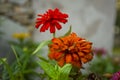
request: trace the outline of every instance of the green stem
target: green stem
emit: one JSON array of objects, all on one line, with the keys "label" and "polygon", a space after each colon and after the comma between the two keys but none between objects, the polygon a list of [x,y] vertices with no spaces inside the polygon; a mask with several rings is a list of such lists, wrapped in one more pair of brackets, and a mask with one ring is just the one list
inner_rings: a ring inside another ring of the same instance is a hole
[{"label": "green stem", "polygon": [[55,38],[56,34],[54,32],[53,34],[53,38]]},{"label": "green stem", "polygon": [[50,62],[48,60],[43,57],[39,55],[37,55],[38,58],[46,62]]},{"label": "green stem", "polygon": [[[20,60],[13,46],[11,46],[16,58],[17,62],[21,69],[22,69],[21,66],[22,68],[22,63],[21,65]],[[24,77],[21,70],[19,74],[19,75],[21,79],[22,80],[24,80]]]},{"label": "green stem", "polygon": [[8,65],[9,64],[0,58],[0,60],[4,65],[8,72],[11,80],[15,80],[15,77],[14,79],[13,73],[11,67]]},{"label": "green stem", "polygon": [[23,47],[24,45],[24,39],[19,39],[19,43],[20,47]]},{"label": "green stem", "polygon": [[11,46],[16,58],[17,62],[19,65],[20,66],[22,66],[19,60],[19,58],[13,46]]}]

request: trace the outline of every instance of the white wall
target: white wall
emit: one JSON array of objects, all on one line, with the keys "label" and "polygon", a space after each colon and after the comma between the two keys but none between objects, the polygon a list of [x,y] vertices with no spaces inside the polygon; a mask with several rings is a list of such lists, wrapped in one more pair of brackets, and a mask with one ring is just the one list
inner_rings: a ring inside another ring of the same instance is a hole
[{"label": "white wall", "polygon": [[[115,0],[33,0],[33,6],[36,14],[36,18],[38,13],[43,13],[47,10],[51,8],[53,9],[57,7],[58,8],[63,12],[69,14],[69,19],[67,24],[63,25],[63,29],[57,32],[57,36],[63,35],[69,28],[70,25],[72,25],[72,31],[77,33],[79,36],[84,37],[93,42],[94,47],[96,47],[101,48],[101,47],[106,49],[107,50],[111,53],[111,51],[113,46],[114,34],[114,30],[115,12]],[[5,38],[8,39],[11,39],[11,34],[15,32],[24,32],[28,31],[24,28],[18,23],[16,23],[5,18],[5,20],[1,28],[6,34],[7,35],[3,37]],[[48,31],[44,33],[40,33],[39,30],[35,29],[34,32],[34,36],[33,36],[35,41],[38,42],[42,41],[46,39],[51,39],[52,35]],[[9,0],[21,4],[22,4],[27,0]]]}]

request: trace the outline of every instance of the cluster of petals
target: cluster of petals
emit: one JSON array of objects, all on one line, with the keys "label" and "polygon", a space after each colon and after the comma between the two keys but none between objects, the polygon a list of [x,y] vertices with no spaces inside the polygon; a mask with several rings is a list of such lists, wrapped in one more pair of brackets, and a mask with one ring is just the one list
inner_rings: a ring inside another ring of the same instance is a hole
[{"label": "cluster of petals", "polygon": [[50,51],[50,53],[48,55],[50,59],[53,59],[57,61],[59,66],[62,66],[66,64],[67,63],[73,64],[71,65],[78,68],[80,68],[82,67],[82,63],[83,64],[90,61],[90,59],[91,61],[93,57],[92,50],[92,43],[88,41],[83,38],[78,37],[76,34],[77,33],[72,33],[69,35],[64,37],[54,38],[52,40],[52,44],[51,44],[48,46]]},{"label": "cluster of petals", "polygon": [[48,10],[48,12],[47,10],[45,14],[38,14],[39,17],[36,19],[36,23],[35,27],[38,29],[40,26],[40,32],[44,32],[49,29],[50,29],[50,33],[55,33],[56,29],[59,30],[62,28],[61,23],[64,23],[64,25],[67,21],[68,15],[64,13],[60,12],[61,11],[57,8],[53,10],[51,9]]},{"label": "cluster of petals", "polygon": [[114,73],[111,79],[109,80],[120,80],[120,71],[115,73]]}]

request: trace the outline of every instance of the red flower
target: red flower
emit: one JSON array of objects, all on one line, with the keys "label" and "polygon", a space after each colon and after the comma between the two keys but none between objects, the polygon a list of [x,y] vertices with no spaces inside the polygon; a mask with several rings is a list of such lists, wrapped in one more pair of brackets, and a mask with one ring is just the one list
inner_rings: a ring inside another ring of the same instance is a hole
[{"label": "red flower", "polygon": [[50,29],[50,33],[55,33],[57,27],[58,31],[59,30],[62,28],[60,24],[60,23],[64,23],[64,25],[67,21],[66,17],[67,19],[68,17],[68,15],[60,12],[59,9],[57,9],[57,8],[53,10],[49,9],[46,13],[42,15],[43,14],[38,14],[38,16],[41,16],[36,19],[37,20],[36,23],[35,27],[38,29],[40,25],[41,26],[40,31],[41,32],[45,32],[46,29],[47,31],[49,27]]}]

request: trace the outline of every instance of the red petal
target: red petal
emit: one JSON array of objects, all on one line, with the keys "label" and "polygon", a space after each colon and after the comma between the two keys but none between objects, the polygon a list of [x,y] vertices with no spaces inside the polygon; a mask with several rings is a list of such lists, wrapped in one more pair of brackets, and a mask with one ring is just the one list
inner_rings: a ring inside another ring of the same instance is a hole
[{"label": "red petal", "polygon": [[38,16],[44,16],[42,14],[38,14]]},{"label": "red petal", "polygon": [[40,32],[45,32],[46,28],[45,30],[45,25],[42,25],[41,29],[40,27]]},{"label": "red petal", "polygon": [[57,29],[60,30],[62,28],[60,24],[56,22],[55,24]]},{"label": "red petal", "polygon": [[68,18],[68,15],[67,14],[63,14],[64,19],[65,18]]},{"label": "red petal", "polygon": [[35,27],[38,29],[39,27],[42,23],[43,22],[38,22],[40,23],[36,23]]},{"label": "red petal", "polygon": [[58,8],[57,7],[54,11],[55,15],[57,13],[60,13]]},{"label": "red petal", "polygon": [[65,24],[67,21],[66,19],[58,19],[58,21]]},{"label": "red petal", "polygon": [[42,20],[41,18],[38,18],[36,19],[37,21]]},{"label": "red petal", "polygon": [[40,32],[45,32],[46,29],[47,31],[50,25],[49,23],[44,23],[40,30]]},{"label": "red petal", "polygon": [[55,33],[55,26],[54,25],[50,25],[50,33]]},{"label": "red petal", "polygon": [[46,23],[45,28],[47,31],[50,25],[49,23]]}]

